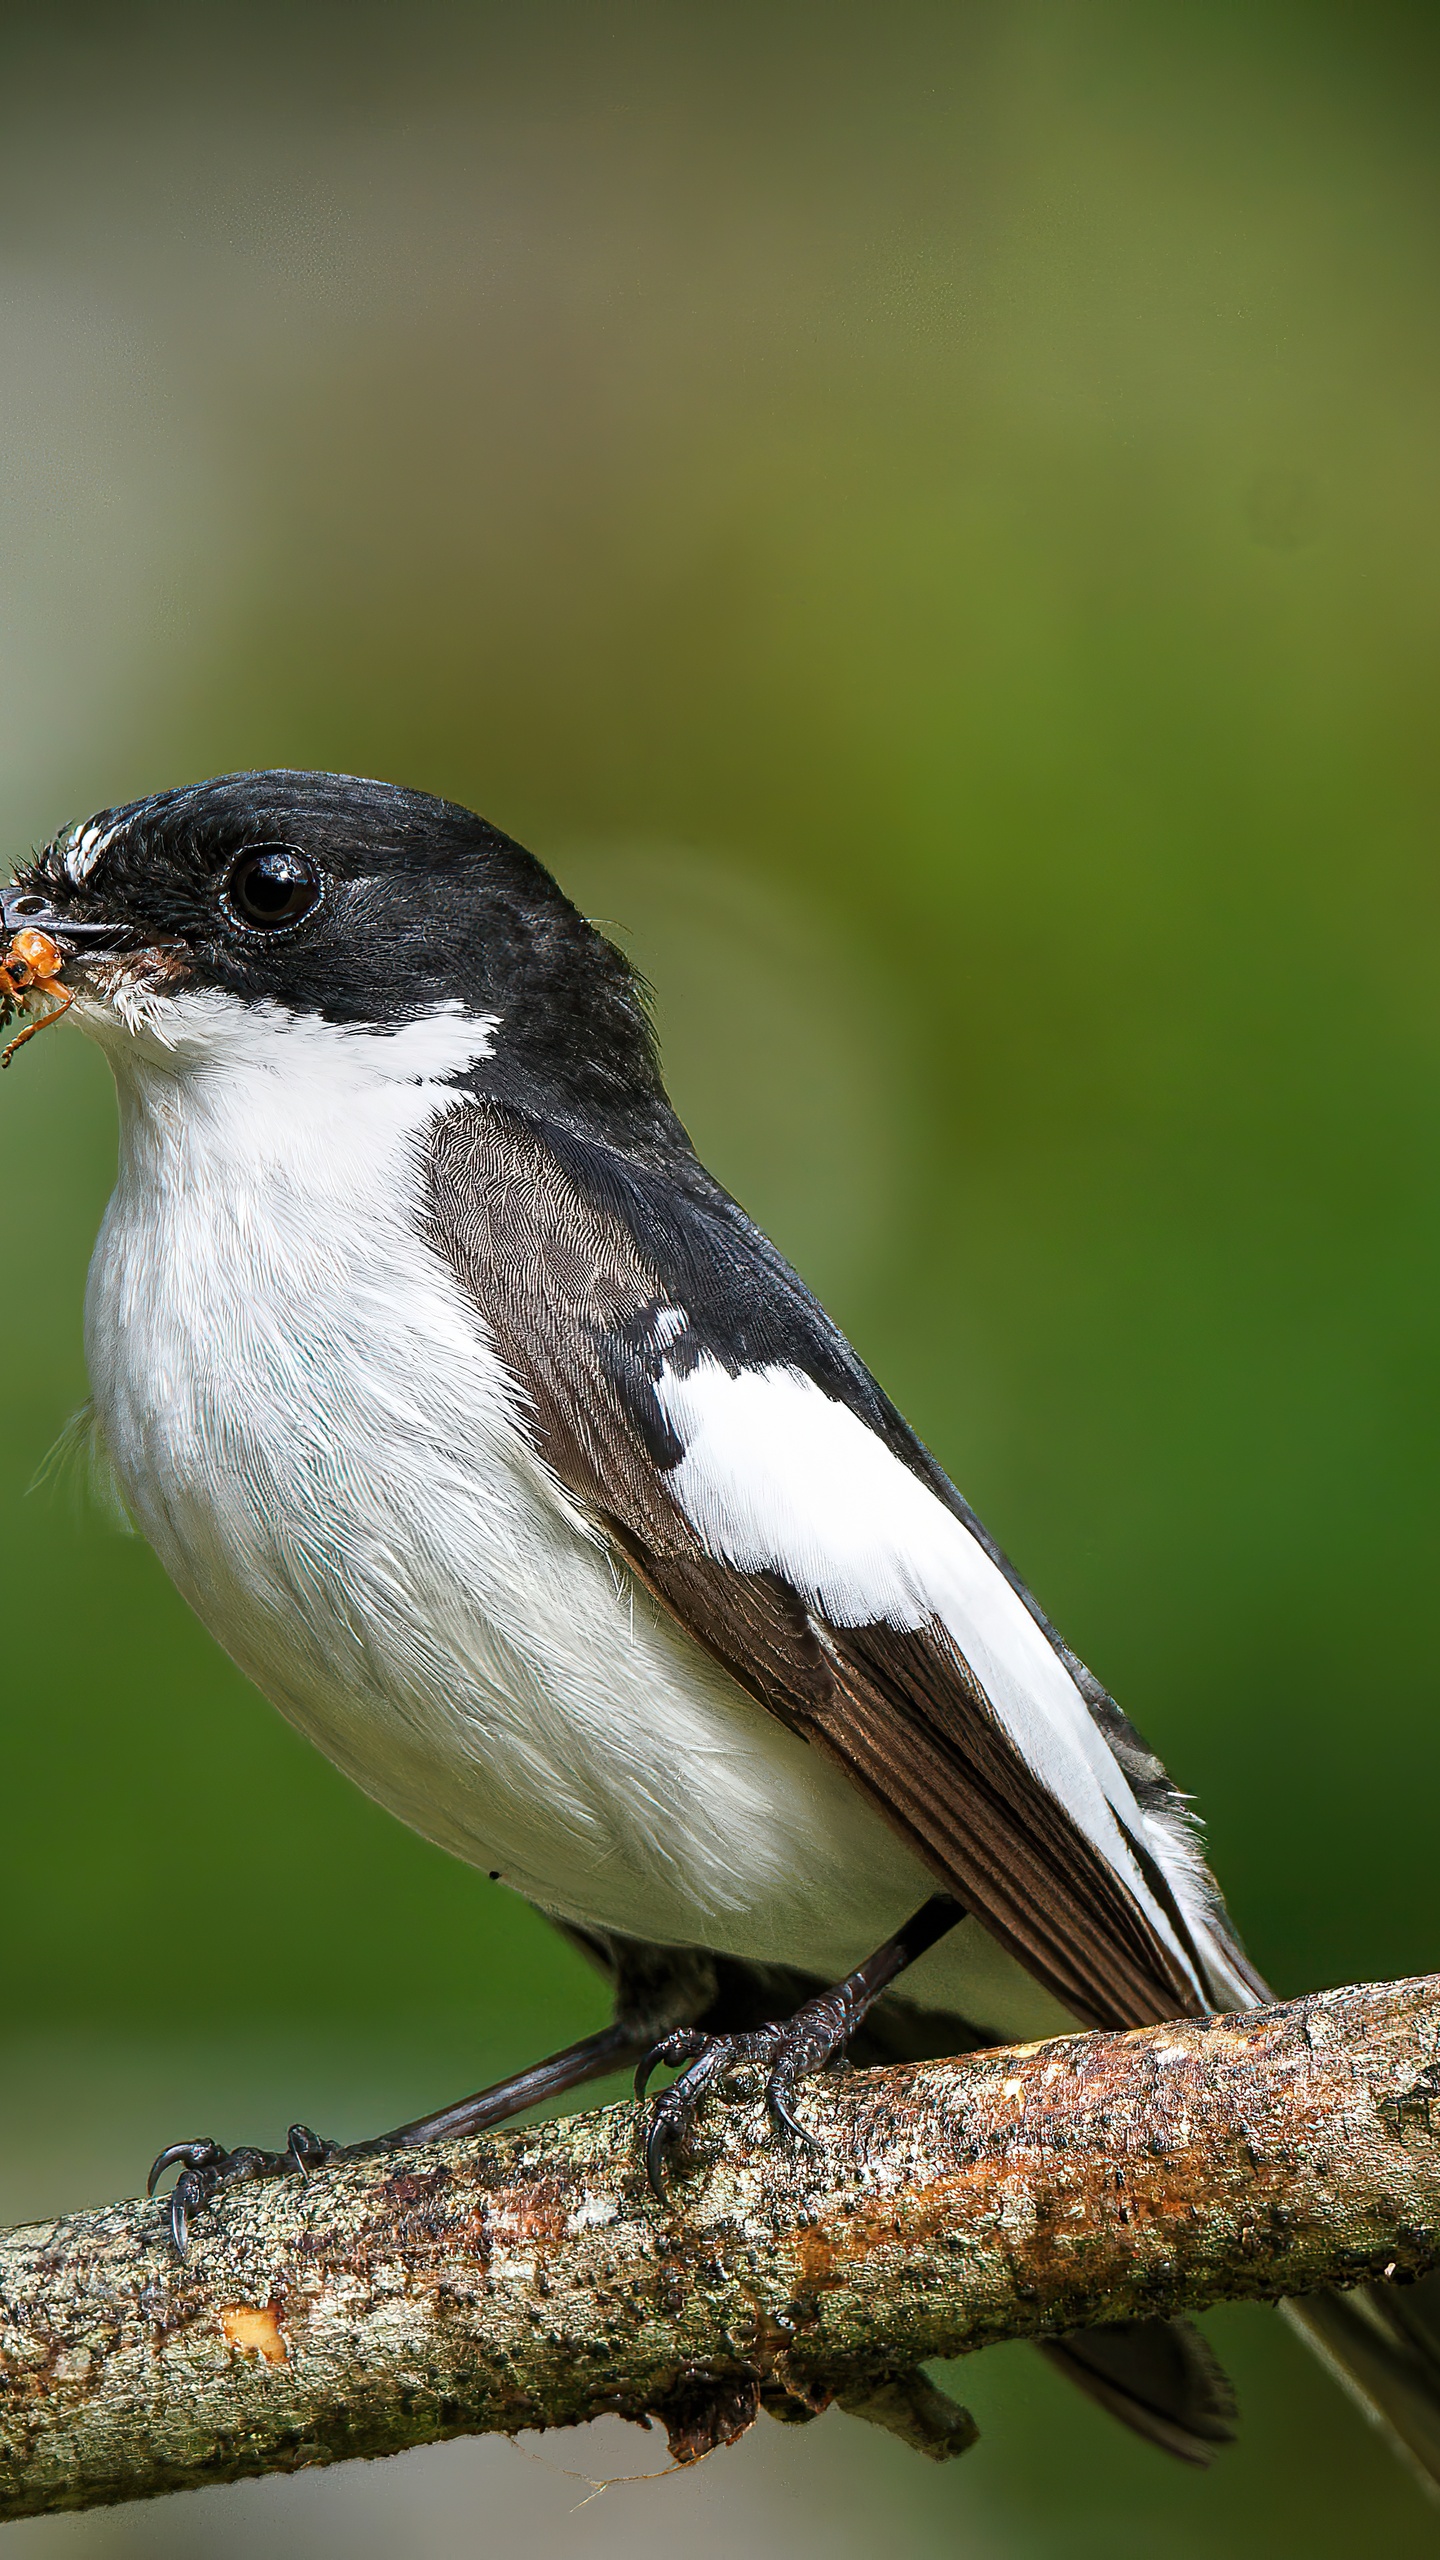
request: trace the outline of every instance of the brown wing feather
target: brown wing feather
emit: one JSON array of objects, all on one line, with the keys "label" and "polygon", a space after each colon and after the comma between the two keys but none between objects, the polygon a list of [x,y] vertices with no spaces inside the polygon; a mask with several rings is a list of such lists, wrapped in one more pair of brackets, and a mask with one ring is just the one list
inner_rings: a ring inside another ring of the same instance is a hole
[{"label": "brown wing feather", "polygon": [[1122,1881],[1017,1753],[960,1651],[944,1629],[838,1628],[817,1619],[779,1576],[742,1573],[710,1556],[668,1490],[667,1476],[643,1441],[617,1380],[616,1345],[670,1293],[622,1219],[565,1177],[537,1133],[511,1114],[486,1103],[446,1115],[432,1144],[433,1238],[472,1297],[497,1352],[526,1398],[540,1451],[570,1493],[692,1635],[758,1700],[836,1760],[945,1885],[1079,2019],[1098,2024],[1148,2024],[1196,2006],[1193,1986]]}]

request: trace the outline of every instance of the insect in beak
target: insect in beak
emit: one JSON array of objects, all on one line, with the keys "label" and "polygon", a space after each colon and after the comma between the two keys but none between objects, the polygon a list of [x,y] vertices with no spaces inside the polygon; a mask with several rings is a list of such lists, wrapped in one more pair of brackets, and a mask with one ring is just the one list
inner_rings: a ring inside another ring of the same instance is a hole
[{"label": "insect in beak", "polygon": [[0,961],[0,1025],[6,1024],[22,1001],[38,994],[50,1000],[50,1009],[27,1022],[0,1054],[0,1069],[7,1067],[16,1051],[38,1031],[62,1016],[74,1002],[73,992],[59,983],[67,956],[47,933],[29,927],[14,934]]}]

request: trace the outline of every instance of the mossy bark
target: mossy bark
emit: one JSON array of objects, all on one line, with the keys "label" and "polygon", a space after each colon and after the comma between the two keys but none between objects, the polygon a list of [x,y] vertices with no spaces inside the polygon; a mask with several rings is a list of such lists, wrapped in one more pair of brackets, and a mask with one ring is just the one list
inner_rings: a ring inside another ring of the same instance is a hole
[{"label": "mossy bark", "polygon": [[630,2106],[234,2192],[196,2226],[188,2265],[174,2261],[159,2204],[129,2202],[0,2235],[0,2519],[78,2507],[399,2449],[454,2434],[572,2425],[606,2412],[664,2420],[682,2460],[738,2435],[761,2406],[799,2419],[834,2399],[939,2455],[961,2450],[973,2431],[917,2368],[1001,2339],[1431,2270],[1440,2251],[1440,1978],[1338,1991],[1248,2015],[985,2053],[954,2063],[830,2075],[802,2096],[821,2154],[777,2149],[753,2095],[710,2104],[664,2207],[646,2189]]}]

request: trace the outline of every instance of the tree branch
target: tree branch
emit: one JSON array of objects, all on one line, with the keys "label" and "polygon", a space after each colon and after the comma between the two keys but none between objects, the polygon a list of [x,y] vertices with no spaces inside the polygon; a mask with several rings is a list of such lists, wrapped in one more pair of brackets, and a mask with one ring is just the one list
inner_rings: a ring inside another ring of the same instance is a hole
[{"label": "tree branch", "polygon": [[753,2099],[709,2106],[667,2208],[650,2197],[636,2159],[636,2112],[628,2106],[231,2193],[196,2229],[188,2267],[173,2262],[159,2205],[127,2203],[0,2235],[0,2519],[74,2508],[403,2448],[455,2434],[576,2424],[605,2412],[664,2419],[681,2460],[739,2434],[761,2406],[800,2419],[835,2399],[940,2455],[964,2449],[974,2429],[918,2372],[919,2363],[1005,2339],[1432,2269],[1440,2250],[1440,1978],[1333,1992],[1249,2015],[986,2053],[953,2063],[831,2076],[803,2093],[821,2154],[778,2150]]}]

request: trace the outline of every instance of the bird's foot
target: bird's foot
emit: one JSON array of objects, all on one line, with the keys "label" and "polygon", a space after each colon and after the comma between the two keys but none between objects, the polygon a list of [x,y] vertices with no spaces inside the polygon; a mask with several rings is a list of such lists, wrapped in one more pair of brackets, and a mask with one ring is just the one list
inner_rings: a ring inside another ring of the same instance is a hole
[{"label": "bird's foot", "polygon": [[[160,2178],[172,2167],[181,2170],[169,2202],[169,2225],[175,2251],[184,2260],[192,2221],[228,2190],[250,2183],[298,2174],[304,2178],[333,2162],[358,2162],[479,2133],[538,2103],[552,2099],[614,2069],[629,2067],[644,2049],[655,2026],[644,2027],[628,2012],[608,2027],[507,2078],[435,2112],[368,2139],[342,2146],[324,2141],[303,2124],[291,2126],[283,2152],[244,2147],[229,2152],[211,2139],[172,2144],[159,2154],[150,2171],[146,2193],[153,2194]],[[655,2023],[663,2023],[664,2009],[647,2013]]]},{"label": "bird's foot", "polygon": [[935,1895],[841,1983],[805,2002],[789,2019],[730,2034],[685,2025],[666,2035],[651,2050],[636,2072],[636,2096],[643,2099],[650,2075],[661,2065],[685,2065],[678,2078],[651,2103],[644,2147],[647,2178],[662,2203],[667,2156],[685,2144],[706,2088],[733,2068],[756,2062],[768,2065],[764,2102],[776,2132],[817,2152],[823,2146],[796,2120],[791,2101],[798,2084],[840,2058],[876,2000],[910,1964],[935,1944],[965,1916],[961,1905],[950,1895]]},{"label": "bird's foot", "polygon": [[307,2177],[337,2156],[339,2146],[322,2139],[305,2125],[290,2126],[284,2151],[274,2152],[247,2145],[230,2151],[209,2138],[168,2145],[155,2159],[147,2180],[147,2195],[152,2196],[161,2177],[173,2166],[182,2170],[169,2199],[169,2228],[175,2252],[182,2261],[187,2257],[190,2225],[195,2216],[207,2209],[217,2195],[245,2184],[291,2175]]},{"label": "bird's foot", "polygon": [[805,2003],[788,2021],[771,2022],[741,2034],[707,2033],[697,2028],[680,2028],[657,2043],[636,2072],[636,2096],[643,2098],[652,2072],[663,2065],[685,2065],[677,2079],[651,2101],[644,2141],[647,2180],[658,2199],[665,2201],[665,2172],[670,2155],[685,2146],[705,2092],[734,2069],[751,2064],[768,2065],[764,2094],[767,2112],[777,2133],[818,2152],[823,2146],[796,2118],[791,2101],[799,2083],[839,2059],[858,2021],[842,1987]]}]

